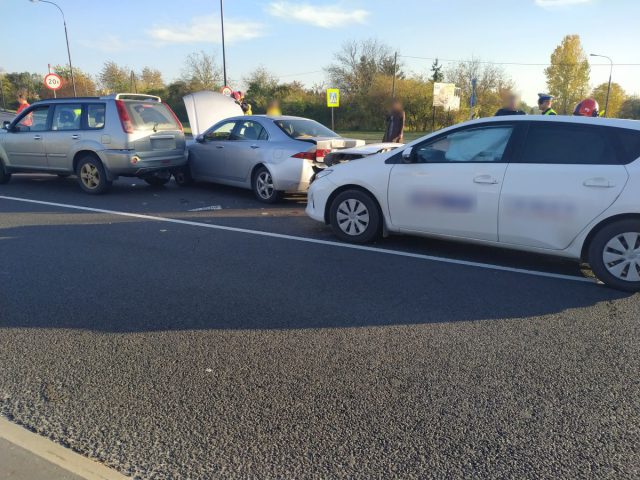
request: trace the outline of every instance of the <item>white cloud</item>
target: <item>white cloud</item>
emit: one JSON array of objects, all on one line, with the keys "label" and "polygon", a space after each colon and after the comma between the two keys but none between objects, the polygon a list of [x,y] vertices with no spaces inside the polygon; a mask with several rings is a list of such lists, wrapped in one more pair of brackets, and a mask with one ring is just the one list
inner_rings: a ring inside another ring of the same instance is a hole
[{"label": "white cloud", "polygon": [[593,0],[535,0],[535,5],[545,8],[550,8],[568,6],[573,5],[590,3]]},{"label": "white cloud", "polygon": [[307,3],[299,4],[282,1],[277,1],[269,4],[267,8],[267,12],[272,15],[278,17],[310,24],[317,27],[326,28],[336,28],[345,26],[355,23],[364,23],[369,15],[368,11],[361,9],[349,10],[338,4],[316,5],[312,5]]},{"label": "white cloud", "polygon": [[131,42],[125,42],[118,36],[109,34],[99,40],[93,40],[85,38],[78,39],[78,43],[88,48],[106,53],[120,52],[131,48]]},{"label": "white cloud", "polygon": [[[221,43],[221,29],[219,16],[214,14],[201,16],[194,18],[187,24],[177,24],[169,26],[155,26],[146,32],[153,39],[166,43],[198,43],[202,42],[215,43]],[[232,43],[240,41],[250,40],[264,35],[264,25],[258,22],[246,21],[239,21],[231,19],[225,19],[225,42]]]}]

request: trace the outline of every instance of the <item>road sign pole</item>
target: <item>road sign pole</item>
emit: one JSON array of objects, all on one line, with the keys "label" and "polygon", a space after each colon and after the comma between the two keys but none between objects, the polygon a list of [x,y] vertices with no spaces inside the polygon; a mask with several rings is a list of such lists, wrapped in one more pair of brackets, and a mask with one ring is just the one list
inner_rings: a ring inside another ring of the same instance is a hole
[{"label": "road sign pole", "polygon": [[[53,73],[51,71],[51,66],[52,65],[48,64],[48,72],[49,74]],[[57,95],[56,90],[53,90],[54,98],[57,98]]]},{"label": "road sign pole", "polygon": [[334,114],[334,112],[335,108],[333,107],[329,110],[331,110],[331,120],[332,130],[335,131]]}]

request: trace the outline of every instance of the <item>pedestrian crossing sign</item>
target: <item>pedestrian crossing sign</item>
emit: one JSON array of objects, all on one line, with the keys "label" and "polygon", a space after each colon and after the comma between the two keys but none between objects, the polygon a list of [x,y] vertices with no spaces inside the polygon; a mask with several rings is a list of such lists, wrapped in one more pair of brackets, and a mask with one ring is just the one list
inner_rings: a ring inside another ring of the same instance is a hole
[{"label": "pedestrian crossing sign", "polygon": [[339,107],[340,93],[339,89],[327,89],[327,107],[332,108],[334,108]]}]

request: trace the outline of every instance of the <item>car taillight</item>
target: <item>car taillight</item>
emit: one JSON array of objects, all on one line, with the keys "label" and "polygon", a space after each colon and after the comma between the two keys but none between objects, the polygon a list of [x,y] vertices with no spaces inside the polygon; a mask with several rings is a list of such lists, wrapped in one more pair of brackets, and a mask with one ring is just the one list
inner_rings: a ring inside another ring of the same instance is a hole
[{"label": "car taillight", "polygon": [[292,156],[294,158],[298,158],[315,161],[319,158],[323,158],[332,151],[329,149],[317,149],[313,149],[305,152],[300,152]]},{"label": "car taillight", "polygon": [[182,131],[183,133],[183,127],[181,123],[176,115],[173,111],[169,106],[169,105],[163,102],[163,104],[171,114],[173,117],[181,132]]},{"label": "car taillight", "polygon": [[124,133],[133,133],[134,131],[133,125],[130,118],[123,101],[121,100],[115,100],[117,110],[121,123]]}]

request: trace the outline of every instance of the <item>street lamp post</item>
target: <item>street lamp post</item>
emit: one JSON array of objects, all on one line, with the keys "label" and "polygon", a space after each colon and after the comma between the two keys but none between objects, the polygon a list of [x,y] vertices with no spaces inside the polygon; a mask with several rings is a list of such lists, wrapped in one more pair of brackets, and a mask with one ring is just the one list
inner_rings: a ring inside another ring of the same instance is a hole
[{"label": "street lamp post", "polygon": [[77,96],[75,80],[73,70],[71,57],[67,30],[66,19],[63,11],[57,4],[52,1],[48,0],[29,0],[33,3],[41,2],[50,4],[56,7],[60,12],[62,16],[63,20],[68,58],[70,70],[70,74],[72,82],[74,94],[74,98]]},{"label": "street lamp post", "polygon": [[223,1],[224,0],[220,0],[220,8],[221,24],[222,46],[222,54],[223,70],[223,74],[224,86],[227,86],[227,82],[226,59],[225,45],[224,24]]},{"label": "street lamp post", "polygon": [[592,57],[598,57],[607,59],[610,63],[610,72],[606,99],[605,108],[605,115],[603,116],[607,117],[608,115],[608,107],[610,94],[611,90],[612,80],[612,76],[613,62],[611,58],[607,56],[604,55],[594,54],[593,53],[589,55]]}]

